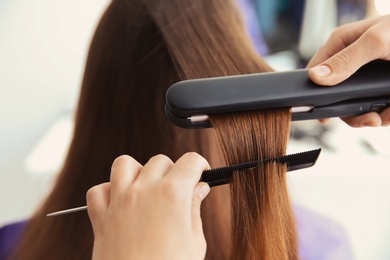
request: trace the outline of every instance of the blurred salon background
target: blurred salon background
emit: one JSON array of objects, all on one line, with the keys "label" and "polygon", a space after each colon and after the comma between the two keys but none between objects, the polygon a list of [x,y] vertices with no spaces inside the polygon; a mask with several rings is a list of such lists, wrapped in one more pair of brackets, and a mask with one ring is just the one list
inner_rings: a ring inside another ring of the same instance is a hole
[{"label": "blurred salon background", "polygon": [[[0,225],[28,218],[50,189],[52,182],[61,166],[71,137],[74,111],[89,43],[97,22],[109,0],[33,0],[0,0]],[[321,147],[323,151],[316,165],[309,169],[289,173],[291,195],[297,207],[307,208],[337,223],[344,230],[356,259],[390,259],[390,131],[390,127],[354,129],[346,125],[339,119],[332,119],[328,125],[321,125],[316,121],[293,123],[289,152],[293,153]],[[238,0],[255,46],[275,70],[287,70],[304,67],[310,58],[324,42],[335,27],[347,23],[367,18],[390,13],[390,0]]]}]

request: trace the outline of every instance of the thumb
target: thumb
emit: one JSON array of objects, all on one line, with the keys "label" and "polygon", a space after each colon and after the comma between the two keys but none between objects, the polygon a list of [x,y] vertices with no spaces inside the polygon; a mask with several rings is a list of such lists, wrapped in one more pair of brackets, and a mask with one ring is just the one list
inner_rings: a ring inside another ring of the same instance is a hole
[{"label": "thumb", "polygon": [[192,218],[192,225],[194,229],[198,231],[202,231],[202,224],[200,216],[200,209],[201,203],[205,197],[209,194],[210,190],[210,186],[206,183],[204,182],[200,182],[198,183],[197,183],[194,189],[192,201],[192,210],[191,214]]},{"label": "thumb", "polygon": [[110,183],[102,183],[104,184],[97,185],[88,190],[87,194],[86,194],[88,214],[94,231],[95,235],[99,232],[101,228],[101,224],[108,208],[110,203],[110,195],[111,197],[110,188]]},{"label": "thumb", "polygon": [[377,53],[370,51],[366,51],[372,49],[366,46],[369,41],[365,40],[366,37],[362,37],[357,41],[347,47],[329,58],[320,64],[310,69],[308,73],[310,79],[314,82],[320,85],[330,86],[338,84],[348,78],[354,73],[362,66],[371,61],[377,58]]}]

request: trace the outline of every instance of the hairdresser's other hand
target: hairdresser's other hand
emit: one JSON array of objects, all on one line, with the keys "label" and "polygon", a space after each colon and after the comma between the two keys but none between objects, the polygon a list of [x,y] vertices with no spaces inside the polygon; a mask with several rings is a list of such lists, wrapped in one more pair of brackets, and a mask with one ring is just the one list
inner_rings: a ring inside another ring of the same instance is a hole
[{"label": "hairdresser's other hand", "polygon": [[207,161],[197,153],[186,153],[174,164],[167,156],[159,155],[151,158],[147,164],[143,167],[134,159],[126,155],[118,157],[114,162],[112,166],[110,183],[105,183],[91,188],[87,194],[88,213],[90,217],[95,237],[93,253],[93,259],[170,259],[204,259],[206,250],[206,243],[202,228],[202,224],[200,216],[200,206],[201,202],[210,190],[208,184],[199,181],[202,171],[209,168]]},{"label": "hairdresser's other hand", "polygon": [[[390,60],[390,15],[386,15],[370,19],[368,19],[344,25],[335,30],[321,49],[316,53],[308,64],[309,69],[309,78],[318,84],[329,86],[335,85],[343,81],[349,77],[364,64],[377,59]],[[353,127],[372,126],[386,126],[390,125],[390,109],[387,109],[380,114],[374,113],[368,113],[362,116],[343,118],[346,123]]]}]

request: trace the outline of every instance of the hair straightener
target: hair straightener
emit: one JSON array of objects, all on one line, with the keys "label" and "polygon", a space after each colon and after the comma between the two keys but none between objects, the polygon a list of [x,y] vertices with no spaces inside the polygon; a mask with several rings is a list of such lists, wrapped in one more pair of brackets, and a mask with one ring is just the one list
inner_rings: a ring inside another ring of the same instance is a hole
[{"label": "hair straightener", "polygon": [[212,127],[208,117],[213,114],[256,110],[278,108],[291,108],[292,120],[305,120],[338,117],[355,116],[370,112],[381,112],[386,108],[390,107],[390,61],[376,60],[365,65],[345,81],[335,86],[319,86],[308,79],[308,69],[303,69],[281,72],[273,72],[243,75],[190,80],[181,81],[171,86],[166,93],[166,100],[165,111],[171,121],[179,127],[188,128],[205,128]]}]

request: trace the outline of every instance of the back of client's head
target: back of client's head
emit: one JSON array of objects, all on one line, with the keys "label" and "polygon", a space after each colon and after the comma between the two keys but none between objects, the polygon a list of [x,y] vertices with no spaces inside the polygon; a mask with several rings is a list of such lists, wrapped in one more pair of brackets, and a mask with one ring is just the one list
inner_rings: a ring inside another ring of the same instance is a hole
[{"label": "back of client's head", "polygon": [[97,184],[108,181],[113,160],[121,154],[129,154],[143,164],[152,156],[160,153],[168,155],[174,160],[187,151],[196,151],[207,155],[207,149],[202,149],[203,140],[199,138],[204,133],[180,129],[172,125],[166,118],[164,113],[165,93],[168,87],[179,79],[172,62],[159,29],[142,1],[115,0],[109,6],[98,25],[90,47],[75,119],[75,128],[72,141],[64,165],[52,190],[45,202],[29,221],[20,244],[15,253],[14,259],[90,259],[92,254],[93,234],[87,213],[83,212],[52,218],[46,218],[46,214],[57,210],[85,205],[85,195],[88,189]]},{"label": "back of client's head", "polygon": [[[270,70],[254,50],[246,33],[235,4],[230,0],[114,0],[108,7],[97,28],[90,47],[75,120],[74,136],[65,162],[52,191],[40,208],[29,221],[20,243],[14,255],[13,259],[87,259],[91,257],[93,241],[93,232],[86,213],[76,213],[54,218],[45,218],[46,213],[56,210],[84,205],[86,191],[92,186],[109,180],[111,164],[116,157],[122,154],[129,154],[143,164],[152,156],[159,153],[166,154],[174,160],[187,151],[196,151],[211,161],[211,165],[220,163],[212,148],[212,130],[186,130],[175,127],[167,120],[164,113],[165,93],[168,87],[178,80],[185,79],[252,73]],[[246,254],[237,254],[233,251],[254,251],[246,256],[262,258],[259,251],[269,247],[255,247],[268,241],[245,245],[242,249],[237,245],[255,241],[253,236],[247,236],[248,229],[240,230],[234,221],[232,230],[235,235],[241,232],[242,241],[232,240],[232,255],[229,249],[231,245],[210,246],[206,257],[216,259],[221,255],[217,250],[227,248],[225,255],[238,259]],[[269,144],[267,140],[261,140],[258,147],[262,152],[254,151],[250,156],[257,157],[282,154],[287,140],[284,136],[270,151],[276,151],[269,154],[265,152]],[[218,244],[219,229],[205,223],[206,240],[212,244]],[[278,132],[268,128],[269,123],[268,119],[262,123],[262,130],[268,130],[267,138],[271,138],[286,130]],[[233,206],[232,220],[241,220],[235,215],[246,209]],[[249,203],[248,196],[241,201],[238,192],[232,192],[238,195],[233,205],[237,205],[245,200]],[[203,212],[205,220],[212,219],[214,212]],[[239,153],[250,148],[253,143],[246,147],[235,147]],[[292,244],[290,249],[287,244],[281,248],[294,252],[296,246]],[[219,123],[220,119],[214,118],[216,128],[220,130]],[[270,113],[270,120],[274,122],[274,114]],[[237,156],[237,160],[248,159]],[[273,239],[269,243],[281,242]],[[263,231],[258,227],[255,233]],[[278,170],[283,177],[283,170]],[[276,121],[274,127],[280,126]],[[265,192],[262,186],[260,193]],[[275,254],[275,259],[281,259]]]}]

